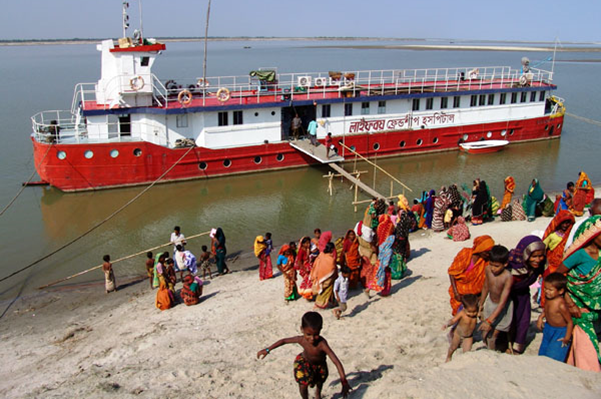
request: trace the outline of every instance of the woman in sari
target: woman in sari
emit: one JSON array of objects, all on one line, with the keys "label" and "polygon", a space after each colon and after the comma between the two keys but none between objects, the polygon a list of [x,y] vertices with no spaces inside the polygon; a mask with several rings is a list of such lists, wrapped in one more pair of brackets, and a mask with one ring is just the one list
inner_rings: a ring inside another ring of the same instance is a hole
[{"label": "woman in sari", "polygon": [[545,197],[544,192],[540,186],[538,179],[533,179],[529,187],[524,204],[524,208],[528,221],[531,222],[536,219],[536,211],[537,205],[543,201]]},{"label": "woman in sari", "polygon": [[315,306],[318,308],[324,309],[330,306],[333,302],[334,295],[333,291],[334,283],[337,277],[337,269],[335,261],[334,244],[330,242],[328,242],[315,260],[311,274],[311,278],[313,290],[313,295],[315,295]]},{"label": "woman in sari", "polygon": [[361,262],[361,257],[359,253],[359,242],[353,229],[347,231],[344,239],[343,248],[343,263],[350,269],[349,282],[349,288],[356,288],[360,280]]},{"label": "woman in sari", "polygon": [[435,198],[435,190],[430,190],[430,191],[425,202],[424,211],[424,217],[425,221],[424,224],[424,228],[430,229],[432,226]]},{"label": "woman in sari", "polygon": [[295,261],[295,267],[302,279],[298,291],[301,296],[310,301],[313,297],[312,291],[311,276],[312,267],[310,259],[310,249],[311,241],[310,237],[306,236],[300,240],[298,247],[298,252]]},{"label": "woman in sari", "polygon": [[279,250],[277,261],[277,268],[281,271],[284,278],[285,287],[284,288],[284,298],[286,302],[292,301],[298,299],[299,295],[297,290],[296,281],[295,256],[294,246],[289,245],[285,245]]},{"label": "woman in sari", "polygon": [[594,189],[588,176],[584,171],[580,171],[578,179],[575,186],[576,192],[573,198],[573,209],[574,215],[578,216],[582,216],[585,206],[589,204],[593,200],[594,196]]},{"label": "woman in sari", "polygon": [[217,267],[219,275],[221,275],[229,273],[229,269],[225,262],[225,258],[227,253],[226,244],[226,238],[221,227],[219,227],[211,232],[212,244],[212,250],[215,257]]},{"label": "woman in sari", "polygon": [[432,223],[432,230],[436,232],[440,232],[444,230],[444,219],[445,213],[447,209],[450,205],[450,199],[446,190],[446,187],[442,187],[439,193],[434,202],[434,207]]},{"label": "woman in sari", "polygon": [[597,215],[589,218],[576,230],[574,243],[567,249],[563,263],[559,266],[557,273],[567,273],[568,282],[567,286],[568,292],[566,299],[575,324],[573,332],[572,343],[567,362],[579,368],[592,371],[601,372],[601,353],[599,339],[595,329],[601,319],[601,216]]},{"label": "woman in sari", "polygon": [[379,223],[377,232],[378,248],[378,259],[374,268],[373,268],[371,280],[365,293],[369,296],[370,290],[373,290],[383,296],[389,295],[391,286],[391,273],[390,264],[392,256],[392,246],[395,238],[394,231],[394,226],[388,215],[381,215],[379,218]]},{"label": "woman in sari", "polygon": [[482,290],[485,278],[484,270],[490,259],[490,251],[495,244],[493,239],[487,235],[483,235],[474,239],[472,248],[464,248],[457,254],[448,270],[451,285],[449,289],[450,301],[452,309],[452,314],[456,315],[461,305],[462,296],[467,294],[480,295]]},{"label": "woman in sari", "polygon": [[505,209],[511,202],[513,194],[515,190],[515,181],[513,177],[509,176],[505,178],[504,183],[504,193],[501,205],[500,204],[500,209]]},{"label": "woman in sari", "polygon": [[447,236],[451,239],[456,242],[465,241],[470,238],[470,232],[465,220],[462,216],[459,216],[455,225],[452,226],[447,232]]},{"label": "woman in sari", "polygon": [[517,246],[510,251],[509,265],[513,278],[513,282],[510,294],[514,310],[512,322],[512,330],[514,337],[513,353],[522,354],[525,348],[526,338],[531,319],[531,299],[529,287],[536,282],[538,278],[543,272],[546,259],[546,246],[538,236],[530,235],[521,239]]},{"label": "woman in sari", "polygon": [[472,206],[472,225],[479,225],[483,223],[485,215],[486,215],[489,201],[488,191],[485,183],[476,179],[473,193],[474,199]]}]

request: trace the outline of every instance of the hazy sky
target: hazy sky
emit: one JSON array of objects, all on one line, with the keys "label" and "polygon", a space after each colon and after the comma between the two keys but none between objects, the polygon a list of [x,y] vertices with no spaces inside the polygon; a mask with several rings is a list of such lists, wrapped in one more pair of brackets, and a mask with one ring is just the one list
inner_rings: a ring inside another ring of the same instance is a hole
[{"label": "hazy sky", "polygon": [[[601,10],[601,0],[533,0],[529,1],[507,0],[497,1],[489,0],[302,0],[212,0],[209,36],[336,36],[438,38],[542,41],[553,41],[557,36],[562,42],[577,41],[596,42],[601,40],[599,25]],[[2,7],[0,18],[0,39],[113,38],[121,36],[121,0],[0,0]],[[143,0],[144,36],[204,36],[207,0]],[[138,24],[138,0],[130,0],[131,33]]]}]

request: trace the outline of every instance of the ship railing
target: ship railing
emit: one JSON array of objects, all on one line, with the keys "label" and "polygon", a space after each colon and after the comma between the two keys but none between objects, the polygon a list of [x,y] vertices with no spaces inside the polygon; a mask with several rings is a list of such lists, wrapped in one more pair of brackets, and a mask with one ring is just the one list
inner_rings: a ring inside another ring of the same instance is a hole
[{"label": "ship railing", "polygon": [[32,131],[35,139],[39,142],[59,142],[67,137],[72,137],[78,140],[87,135],[87,128],[85,122],[81,117],[81,114],[74,114],[68,110],[50,110],[40,112],[31,117],[32,123]]}]

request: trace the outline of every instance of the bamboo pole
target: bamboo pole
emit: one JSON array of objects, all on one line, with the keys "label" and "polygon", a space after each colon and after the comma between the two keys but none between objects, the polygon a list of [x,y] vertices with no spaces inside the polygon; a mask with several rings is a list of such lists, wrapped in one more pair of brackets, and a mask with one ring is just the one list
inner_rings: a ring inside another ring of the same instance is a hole
[{"label": "bamboo pole", "polygon": [[[38,289],[43,289],[71,279],[88,273],[89,272],[96,270],[104,266],[101,264],[96,266],[77,273],[62,279],[60,279],[42,286],[38,287]],[[137,253],[120,258],[112,262],[114,264],[134,257],[139,256],[151,251],[171,245],[173,245],[172,242],[168,242],[168,243],[144,250]],[[211,232],[206,232],[202,233],[186,237],[186,241],[192,239],[202,236],[207,235]]]}]

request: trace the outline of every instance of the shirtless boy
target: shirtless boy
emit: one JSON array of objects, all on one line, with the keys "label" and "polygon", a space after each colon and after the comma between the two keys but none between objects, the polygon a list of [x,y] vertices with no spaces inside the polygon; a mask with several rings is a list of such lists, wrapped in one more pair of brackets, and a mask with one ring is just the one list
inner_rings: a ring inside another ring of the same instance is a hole
[{"label": "shirtless boy", "polygon": [[446,362],[451,361],[452,356],[455,351],[461,345],[464,353],[471,350],[473,342],[473,332],[477,323],[478,307],[478,297],[473,294],[467,294],[462,297],[461,301],[463,305],[463,309],[443,326],[443,331],[450,326],[454,326],[451,331],[452,337],[446,360]]},{"label": "shirtless boy", "polygon": [[480,299],[480,315],[482,322],[479,328],[489,349],[496,350],[496,340],[500,332],[508,332],[511,324],[513,312],[513,305],[509,297],[513,279],[510,272],[506,269],[509,257],[509,251],[504,246],[496,245],[490,250],[490,259],[489,263],[485,268],[485,281]]},{"label": "shirtless boy", "polygon": [[316,312],[308,312],[303,315],[302,319],[301,330],[303,335],[299,336],[282,339],[257,353],[259,359],[266,357],[272,350],[286,344],[298,344],[303,347],[303,352],[297,356],[294,362],[294,370],[295,378],[299,386],[301,397],[307,399],[309,386],[316,386],[315,393],[315,399],[321,398],[321,389],[328,376],[328,372],[326,360],[327,355],[335,365],[339,373],[342,386],[341,396],[346,397],[351,389],[348,383],[343,366],[324,338],[319,335],[323,325],[323,320],[320,314]]}]

